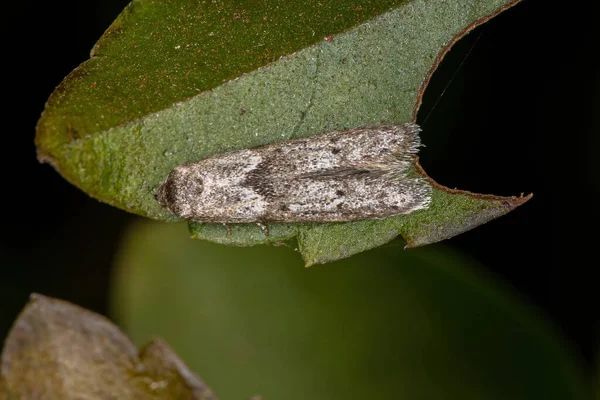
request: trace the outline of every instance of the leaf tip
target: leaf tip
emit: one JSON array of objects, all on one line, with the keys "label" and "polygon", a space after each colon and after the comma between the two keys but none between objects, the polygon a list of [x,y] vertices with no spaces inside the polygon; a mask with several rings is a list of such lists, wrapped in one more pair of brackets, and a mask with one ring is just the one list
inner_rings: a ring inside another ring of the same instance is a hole
[{"label": "leaf tip", "polygon": [[511,203],[512,205],[512,209],[513,209],[525,203],[531,199],[532,197],[533,199],[533,193],[531,193],[525,196],[524,195],[522,192],[521,195],[519,197],[515,197],[513,198]]},{"label": "leaf tip", "polygon": [[489,204],[483,208],[487,210],[481,210],[472,215],[468,213],[463,216],[464,222],[457,226],[450,224],[448,229],[439,229],[435,235],[409,235],[403,232],[402,236],[406,242],[404,249],[414,248],[437,242],[459,234],[490,221],[500,216],[507,214],[528,201],[533,197],[533,193],[526,195],[504,197],[492,195],[485,195],[472,193],[455,189],[449,189],[439,185],[440,188],[451,194],[460,194],[465,195],[477,200]]}]

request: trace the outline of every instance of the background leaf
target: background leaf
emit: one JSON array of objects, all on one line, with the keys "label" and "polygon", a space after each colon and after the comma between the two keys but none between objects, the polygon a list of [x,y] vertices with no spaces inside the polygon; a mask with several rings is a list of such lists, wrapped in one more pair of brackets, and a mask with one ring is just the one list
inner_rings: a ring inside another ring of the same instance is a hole
[{"label": "background leaf", "polygon": [[260,393],[264,399],[423,399],[588,399],[579,366],[566,345],[538,313],[504,287],[493,284],[474,261],[440,245],[407,251],[391,247],[375,249],[322,268],[306,269],[288,248],[261,248],[239,249],[181,240],[176,235],[185,230],[184,226],[144,222],[133,226],[126,237],[116,266],[113,307],[115,315],[136,342],[142,342],[157,334],[169,341],[193,368],[210,382],[223,399],[241,398],[248,393]]},{"label": "background leaf", "polygon": [[159,340],[154,340],[139,351],[118,328],[104,317],[66,302],[34,294],[30,301],[15,322],[5,342],[1,356],[0,371],[0,398],[31,399],[76,399],[105,400],[112,399],[127,400],[131,399],[180,400],[217,400],[208,387],[197,377],[188,368],[166,344]]},{"label": "background leaf", "polygon": [[[340,129],[379,124],[396,124],[414,120],[424,89],[433,70],[454,41],[479,24],[513,4],[515,0],[462,0],[449,3],[443,0],[381,1],[359,5],[333,1],[325,4],[308,1],[300,3],[274,2],[256,6],[253,2],[202,3],[186,0],[167,2],[140,0],[132,2],[94,47],[91,59],[72,72],[54,92],[38,125],[36,140],[40,160],[50,162],[69,180],[93,196],[121,208],[156,219],[171,220],[175,217],[159,206],[152,196],[157,185],[175,166],[222,152]],[[241,224],[229,239],[222,229],[191,224],[194,237],[230,244],[247,245],[299,238],[298,246],[308,264],[338,259],[383,244],[401,233],[409,245],[420,245],[442,240],[508,212],[528,199],[473,195],[436,186],[431,209],[382,221],[369,221],[345,225],[303,225],[268,227],[277,233],[273,238],[257,237],[255,226]],[[361,238],[340,248],[349,230],[363,233]]]}]

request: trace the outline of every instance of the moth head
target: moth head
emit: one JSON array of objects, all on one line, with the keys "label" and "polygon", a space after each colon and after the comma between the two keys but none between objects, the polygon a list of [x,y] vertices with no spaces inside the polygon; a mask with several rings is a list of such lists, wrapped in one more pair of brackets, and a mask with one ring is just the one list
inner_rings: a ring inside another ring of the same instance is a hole
[{"label": "moth head", "polygon": [[173,170],[168,176],[160,185],[156,191],[155,198],[160,205],[168,209],[173,213],[181,217],[186,218],[192,210],[194,204],[197,203],[203,191],[203,183],[202,179],[184,166],[182,166]]}]

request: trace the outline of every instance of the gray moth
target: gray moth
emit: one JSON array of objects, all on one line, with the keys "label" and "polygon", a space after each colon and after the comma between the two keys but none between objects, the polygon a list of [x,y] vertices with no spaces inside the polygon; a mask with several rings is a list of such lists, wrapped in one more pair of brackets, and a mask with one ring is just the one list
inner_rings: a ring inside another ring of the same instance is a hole
[{"label": "gray moth", "polygon": [[259,147],[220,154],[195,162],[184,164],[173,169],[157,189],[155,196],[159,204],[178,216],[188,220],[201,222],[239,223],[294,222],[336,222],[375,219],[404,214],[428,208],[432,191],[431,185],[423,178],[408,173],[420,146],[419,126],[415,124],[379,126],[331,132],[316,136],[285,141]]}]

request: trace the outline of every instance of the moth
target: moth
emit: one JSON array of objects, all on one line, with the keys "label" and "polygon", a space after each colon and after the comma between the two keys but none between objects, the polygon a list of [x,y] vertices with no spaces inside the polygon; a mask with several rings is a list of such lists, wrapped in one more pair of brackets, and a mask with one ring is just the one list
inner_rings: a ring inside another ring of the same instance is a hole
[{"label": "moth", "polygon": [[338,222],[390,217],[428,208],[432,190],[431,186],[425,179],[408,173],[421,144],[419,136],[420,128],[416,123],[362,128],[331,132],[316,136],[285,141],[259,147],[220,154],[195,162],[184,164],[173,169],[157,189],[155,196],[159,204],[181,218],[199,222],[243,223],[290,222]]}]

